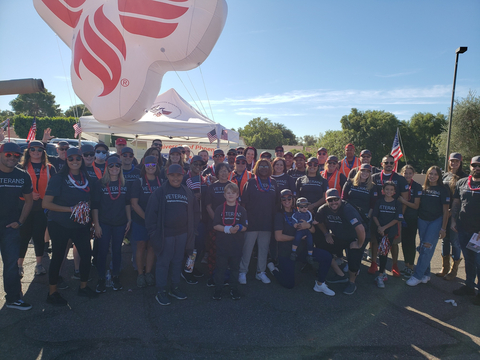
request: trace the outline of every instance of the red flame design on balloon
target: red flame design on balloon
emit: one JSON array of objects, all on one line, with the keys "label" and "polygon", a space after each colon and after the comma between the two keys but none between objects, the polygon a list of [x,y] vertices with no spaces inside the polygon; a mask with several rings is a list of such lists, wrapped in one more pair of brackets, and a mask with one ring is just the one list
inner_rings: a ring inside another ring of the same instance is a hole
[{"label": "red flame design on balloon", "polygon": [[[49,10],[53,12],[56,16],[66,24],[73,28],[77,25],[77,24],[83,11],[84,10],[80,9],[75,11],[71,10],[61,3],[60,0],[42,0]],[[79,8],[84,4],[86,0],[64,0],[65,3],[72,8]]]}]

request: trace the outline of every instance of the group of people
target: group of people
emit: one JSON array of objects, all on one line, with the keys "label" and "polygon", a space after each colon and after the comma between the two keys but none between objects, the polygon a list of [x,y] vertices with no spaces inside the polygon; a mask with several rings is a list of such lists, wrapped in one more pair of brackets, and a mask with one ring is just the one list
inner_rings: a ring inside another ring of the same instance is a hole
[{"label": "group of people", "polygon": [[[51,259],[48,271],[49,289],[46,301],[55,306],[67,306],[67,300],[58,292],[63,288],[60,270],[72,243],[74,249],[75,275],[80,281],[78,295],[94,299],[106,291],[110,281],[114,291],[122,290],[121,269],[122,244],[126,238],[130,241],[138,287],[157,285],[156,301],[162,305],[169,305],[172,297],[181,300],[188,298],[181,285],[182,277],[187,284],[198,284],[198,278],[207,275],[207,285],[213,287],[213,299],[220,300],[226,287],[232,299],[241,299],[240,285],[247,285],[252,257],[256,253],[255,279],[265,284],[272,282],[267,271],[285,288],[295,287],[295,262],[301,262],[304,269],[316,271],[315,291],[330,296],[336,295],[326,283],[346,283],[343,294],[352,295],[357,290],[356,280],[369,243],[371,264],[369,271],[379,288],[385,288],[387,257],[391,252],[393,276],[405,276],[407,285],[413,286],[430,281],[430,265],[438,240],[442,239],[443,268],[437,275],[451,281],[456,277],[462,254],[465,260],[466,284],[454,292],[458,295],[475,295],[475,282],[480,276],[480,255],[466,246],[474,234],[480,235],[480,155],[471,158],[469,174],[463,172],[462,156],[458,153],[450,154],[448,170],[443,173],[436,165],[429,168],[423,186],[412,180],[416,170],[408,164],[398,173],[393,170],[395,162],[391,155],[384,155],[380,169],[371,165],[372,153],[363,149],[357,158],[353,144],[346,144],[343,159],[330,155],[325,147],[318,149],[317,156],[306,159],[305,154],[285,152],[282,146],[275,147],[275,155],[265,151],[260,154],[252,146],[213,151],[213,164],[208,165],[209,153],[203,150],[194,156],[187,146],[170,149],[166,160],[161,155],[162,141],[157,138],[139,161],[124,139],[116,139],[116,154],[110,155],[108,146],[102,143],[72,147],[66,142],[58,142],[58,156],[51,157],[45,152],[46,144],[52,137],[47,129],[42,141],[31,141],[23,154],[17,144],[8,142],[0,145],[0,249],[4,265],[3,273],[7,307],[28,311],[32,306],[22,301],[20,280],[28,244],[32,238],[37,261],[35,276],[47,274],[41,261],[47,244],[51,241]],[[92,263],[96,267],[98,279],[95,289],[87,286]],[[401,242],[406,266],[399,270],[398,257]],[[206,264],[207,274],[199,270],[201,262]],[[474,301],[480,306],[480,295]],[[334,275],[326,278],[331,268]],[[416,243],[417,231],[421,242]]]}]

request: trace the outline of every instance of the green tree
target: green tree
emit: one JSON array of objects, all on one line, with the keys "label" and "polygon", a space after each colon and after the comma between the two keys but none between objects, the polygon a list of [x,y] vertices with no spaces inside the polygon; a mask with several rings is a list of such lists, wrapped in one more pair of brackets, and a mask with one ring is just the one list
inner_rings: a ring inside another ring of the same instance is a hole
[{"label": "green tree", "polygon": [[[40,118],[36,117],[36,124],[37,128],[36,135],[36,140],[42,140],[44,129],[51,128],[51,134],[56,137],[61,138],[74,138],[74,132],[73,125],[78,122],[75,118],[55,117],[48,117]],[[15,115],[13,119],[14,121],[14,127],[15,131],[20,138],[26,138],[33,121],[33,116]]]},{"label": "green tree", "polygon": [[319,139],[317,136],[311,135],[305,135],[299,139],[301,139],[301,141],[300,141],[303,146],[313,146],[317,143]]},{"label": "green tree", "polygon": [[277,128],[281,130],[283,138],[284,138],[282,145],[297,145],[297,138],[293,132],[292,130],[288,129],[285,125],[278,123],[274,123],[273,125]]},{"label": "green tree", "polygon": [[64,112],[65,117],[75,117],[88,116],[92,115],[92,114],[84,104],[80,104],[78,105],[71,106]]},{"label": "green tree", "polygon": [[[477,96],[475,92],[471,90],[466,97],[455,101],[453,112],[450,147],[450,152],[458,152],[462,154],[464,158],[464,165],[474,156],[480,155],[480,96]],[[444,159],[445,157],[447,133],[448,129],[446,125],[438,145],[439,150]]]},{"label": "green tree", "polygon": [[14,113],[11,111],[7,110],[4,110],[0,111],[0,124],[8,118],[10,118],[12,120],[14,116]]},{"label": "green tree", "polygon": [[328,151],[328,155],[333,155],[337,156],[341,160],[344,156],[344,149],[346,144],[353,142],[349,132],[344,130],[327,130],[324,134],[320,134],[318,141],[316,145],[317,148],[321,147],[325,147]]},{"label": "green tree", "polygon": [[50,92],[46,90],[42,92],[33,93],[29,94],[23,94],[19,95],[9,103],[16,115],[17,114],[23,114],[29,116],[45,117],[46,116],[50,117],[61,116],[62,112],[59,105],[55,103],[55,96]]},{"label": "green tree", "polygon": [[[272,149],[279,145],[286,145],[295,139],[295,135],[282,124],[274,124],[267,118],[262,118],[258,117],[253,119],[243,128],[239,128],[238,131],[248,146],[253,146],[260,149]],[[283,133],[288,134],[286,138]]]}]

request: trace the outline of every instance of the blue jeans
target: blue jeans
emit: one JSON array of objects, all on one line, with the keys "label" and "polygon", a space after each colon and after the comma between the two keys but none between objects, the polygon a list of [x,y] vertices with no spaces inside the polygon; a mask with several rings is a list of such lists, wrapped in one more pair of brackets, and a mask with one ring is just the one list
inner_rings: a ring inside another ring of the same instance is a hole
[{"label": "blue jeans", "polygon": [[432,221],[426,221],[419,218],[418,221],[418,228],[420,240],[420,244],[416,251],[420,252],[413,276],[420,281],[425,276],[430,276],[430,263],[439,239],[439,233],[442,227],[443,216],[440,217]]},{"label": "blue jeans", "polygon": [[3,273],[4,289],[6,293],[6,302],[8,303],[18,301],[21,297],[21,287],[17,261],[19,256],[20,246],[20,234],[18,229],[6,228],[6,226],[11,222],[0,221],[0,248],[3,264]]},{"label": "blue jeans", "polygon": [[167,291],[168,279],[170,273],[171,287],[174,288],[179,285],[185,251],[187,240],[187,232],[181,235],[165,237],[163,249],[161,253],[156,253],[156,285],[159,291]]},{"label": "blue jeans", "polygon": [[307,229],[303,229],[305,230],[297,230],[293,241],[293,245],[298,247],[302,238],[306,236],[307,251],[313,251],[313,238],[312,233]]},{"label": "blue jeans", "polygon": [[126,225],[117,226],[113,226],[101,223],[100,224],[102,231],[102,235],[100,239],[98,239],[98,250],[97,267],[98,277],[101,279],[105,279],[106,267],[106,261],[111,239],[112,259],[112,276],[119,276],[121,263],[121,249],[125,233]]},{"label": "blue jeans", "polygon": [[472,232],[468,232],[463,229],[460,223],[457,223],[458,235],[459,243],[461,247],[465,260],[465,264],[466,280],[465,284],[472,289],[476,288],[475,287],[475,278],[480,284],[480,254],[466,248],[469,241],[473,234]]},{"label": "blue jeans", "polygon": [[450,228],[451,226],[451,219],[449,218],[447,226],[447,233],[446,237],[442,240],[442,256],[446,256],[450,255],[450,245],[452,248],[451,252],[453,260],[459,260],[461,255],[461,248],[458,237],[458,233],[454,231]]}]

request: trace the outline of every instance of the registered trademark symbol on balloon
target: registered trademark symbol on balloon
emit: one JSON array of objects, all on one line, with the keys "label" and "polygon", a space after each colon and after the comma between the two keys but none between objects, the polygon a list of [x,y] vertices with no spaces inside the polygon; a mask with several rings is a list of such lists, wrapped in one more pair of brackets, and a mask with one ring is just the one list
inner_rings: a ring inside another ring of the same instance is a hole
[{"label": "registered trademark symbol on balloon", "polygon": [[124,79],[121,80],[121,85],[124,87],[128,87],[129,85],[129,80],[124,78]]}]

